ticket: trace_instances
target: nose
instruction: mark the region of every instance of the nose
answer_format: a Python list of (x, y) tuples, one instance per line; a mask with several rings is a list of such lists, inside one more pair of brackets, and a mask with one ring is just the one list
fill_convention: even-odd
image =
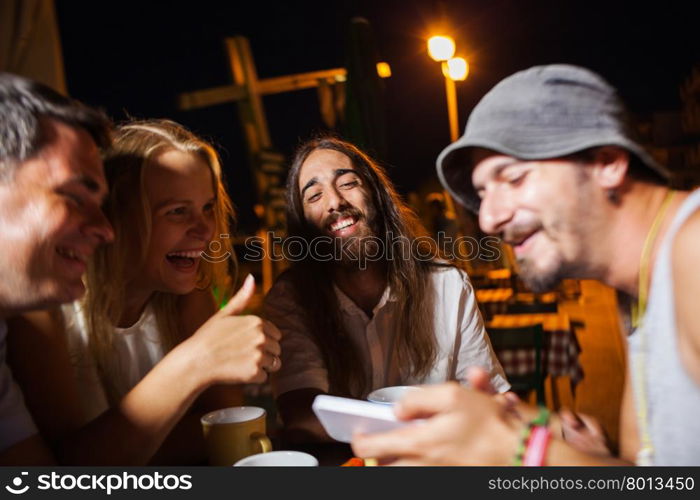
[(188, 236), (205, 241), (211, 240), (213, 236), (215, 225), (215, 221), (213, 216), (205, 214), (195, 214), (187, 232)]
[(338, 210), (342, 207), (344, 207), (347, 203), (345, 199), (342, 195), (337, 189), (333, 188), (328, 191), (325, 197), (326, 203), (326, 212), (331, 213)]
[(488, 234), (498, 234), (502, 232), (505, 225), (512, 219), (514, 211), (509, 197), (498, 193), (486, 191), (481, 201), (479, 212), (479, 223), (482, 230)]
[(89, 214), (86, 224), (83, 227), (83, 234), (96, 240), (98, 245), (110, 243), (114, 241), (114, 231), (111, 224), (101, 209), (97, 207)]

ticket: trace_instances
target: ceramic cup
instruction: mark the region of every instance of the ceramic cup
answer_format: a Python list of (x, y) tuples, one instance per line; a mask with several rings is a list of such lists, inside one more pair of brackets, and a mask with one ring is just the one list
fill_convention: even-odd
[(266, 413), (263, 408), (246, 406), (221, 409), (207, 414), (201, 418), (209, 462), (212, 465), (230, 466), (245, 457), (260, 453), (266, 453), (272, 450), (271, 442), (266, 435)]
[(408, 391), (420, 389), (416, 386), (391, 386), (378, 389), (372, 392), (367, 396), (367, 400), (371, 402), (391, 405), (402, 398)]
[(303, 452), (293, 451), (271, 451), (273, 452), (257, 454), (244, 458), (236, 462), (233, 466), (318, 466), (318, 460), (311, 455)]

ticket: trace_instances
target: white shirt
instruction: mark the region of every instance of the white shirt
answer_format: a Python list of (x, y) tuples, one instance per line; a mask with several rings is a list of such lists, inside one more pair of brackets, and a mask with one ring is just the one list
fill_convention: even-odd
[[(488, 339), (472, 287), (466, 274), (454, 267), (436, 268), (431, 274), (435, 296), (434, 326), (438, 350), (436, 360), (429, 374), (419, 379), (408, 377), (403, 370), (394, 367), (387, 369), (393, 348), (395, 301), (388, 286), (370, 318), (349, 298), (335, 286), (344, 327), (361, 355), (364, 373), (370, 375), (371, 385), (369, 391), (392, 385), (432, 384), (455, 380), (464, 384), (468, 367), (481, 366), (490, 373), (493, 386), (501, 393), (510, 387)], [(293, 284), (284, 276), (275, 283), (266, 298), (264, 305), (264, 315), (282, 331), (282, 367), (277, 375), (274, 388), (276, 395), (302, 388), (313, 388), (329, 392), (328, 376), (321, 352), (305, 325), (298, 306), (293, 299)]]
[[(130, 391), (164, 356), (163, 347), (159, 337), (156, 318), (149, 303), (137, 322), (128, 328), (114, 328), (113, 336), (114, 347), (113, 356), (110, 360), (114, 365), (119, 378), (115, 382), (120, 397)], [(89, 348), (89, 336), (85, 318), (80, 301), (62, 305), (62, 308), (70, 356), (86, 421), (90, 421), (109, 408), (108, 401), (96, 368), (95, 362)]]
[(21, 390), (14, 381), (9, 367), (6, 363), (6, 343), (7, 327), (4, 320), (0, 320), (0, 452), (5, 450), (37, 433), (37, 429), (30, 414), (26, 408)]

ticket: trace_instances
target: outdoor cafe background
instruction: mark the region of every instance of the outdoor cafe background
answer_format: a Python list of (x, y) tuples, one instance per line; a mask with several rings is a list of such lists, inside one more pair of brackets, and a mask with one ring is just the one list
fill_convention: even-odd
[[(434, 174), (434, 159), (451, 138), (454, 115), (461, 130), (469, 110), (485, 91), (509, 73), (536, 64), (563, 62), (586, 65), (610, 78), (633, 108), (649, 145), (658, 158), (675, 170), (677, 185), (695, 185), (700, 171), (700, 69), (693, 69), (700, 59), (694, 18), (681, 8), (634, 5), (611, 1), (530, 2), (426, 1), (256, 3), (172, 2), (166, 4), (129, 1), (108, 3), (56, 0), (0, 0), (0, 68), (34, 77), (91, 104), (103, 107), (117, 120), (127, 117), (169, 117), (214, 140), (222, 153), (230, 190), (239, 210), (240, 230), (236, 241), (269, 231), (284, 235), (282, 187), (288, 158), (297, 143), (317, 131), (333, 129), (365, 148), (386, 165), (393, 180), (430, 229), (446, 228), (458, 234), (480, 236), (474, 219), (446, 200)], [(617, 416), (624, 368), (624, 352), (614, 292), (595, 282), (568, 282), (551, 294), (534, 295), (517, 279), (517, 269), (504, 248), (504, 259), (467, 263), (489, 329), (542, 326), (539, 373), (545, 380), (545, 401), (552, 407), (566, 405), (599, 418), (614, 444), (617, 439)], [(457, 54), (469, 62), (467, 81), (450, 83), (427, 53), (426, 39), (439, 33), (453, 36)], [(498, 348), (509, 375), (523, 374), (538, 364), (534, 348)], [(241, 262), (241, 273), (252, 271), (264, 291), (285, 264)], [(266, 392), (251, 388), (249, 399), (275, 409)], [(383, 68), (385, 79), (376, 72), (379, 61), (389, 63)]]

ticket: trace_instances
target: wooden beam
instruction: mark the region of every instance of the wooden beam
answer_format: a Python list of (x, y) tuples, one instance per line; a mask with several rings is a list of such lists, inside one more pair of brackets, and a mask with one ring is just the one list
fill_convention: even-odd
[[(239, 107), (239, 112), (252, 157), (256, 157), (261, 150), (271, 148), (271, 141), (259, 89), (259, 83), (249, 43), (245, 37), (238, 36), (230, 38), (225, 38), (225, 44), (229, 59), (234, 85), (245, 89), (246, 98)], [(260, 186), (263, 191), (266, 186)]]
[[(318, 87), (321, 80), (344, 81), (348, 72), (343, 67), (334, 69), (324, 70), (264, 79), (257, 81), (257, 91), (260, 96)], [(190, 110), (244, 99), (248, 97), (245, 86), (239, 85), (227, 85), (203, 90), (184, 93), (180, 94), (178, 100), (179, 110)]]
[(259, 90), (262, 95), (267, 95), (310, 88), (319, 87), (319, 80), (345, 81), (347, 72), (344, 68), (336, 68), (334, 69), (324, 70), (264, 79), (259, 81)]
[(185, 93), (180, 94), (178, 100), (178, 107), (182, 110), (190, 110), (219, 104), (229, 102), (234, 102), (246, 98), (247, 94), (245, 88), (241, 86), (235, 86), (229, 85), (203, 90)]

